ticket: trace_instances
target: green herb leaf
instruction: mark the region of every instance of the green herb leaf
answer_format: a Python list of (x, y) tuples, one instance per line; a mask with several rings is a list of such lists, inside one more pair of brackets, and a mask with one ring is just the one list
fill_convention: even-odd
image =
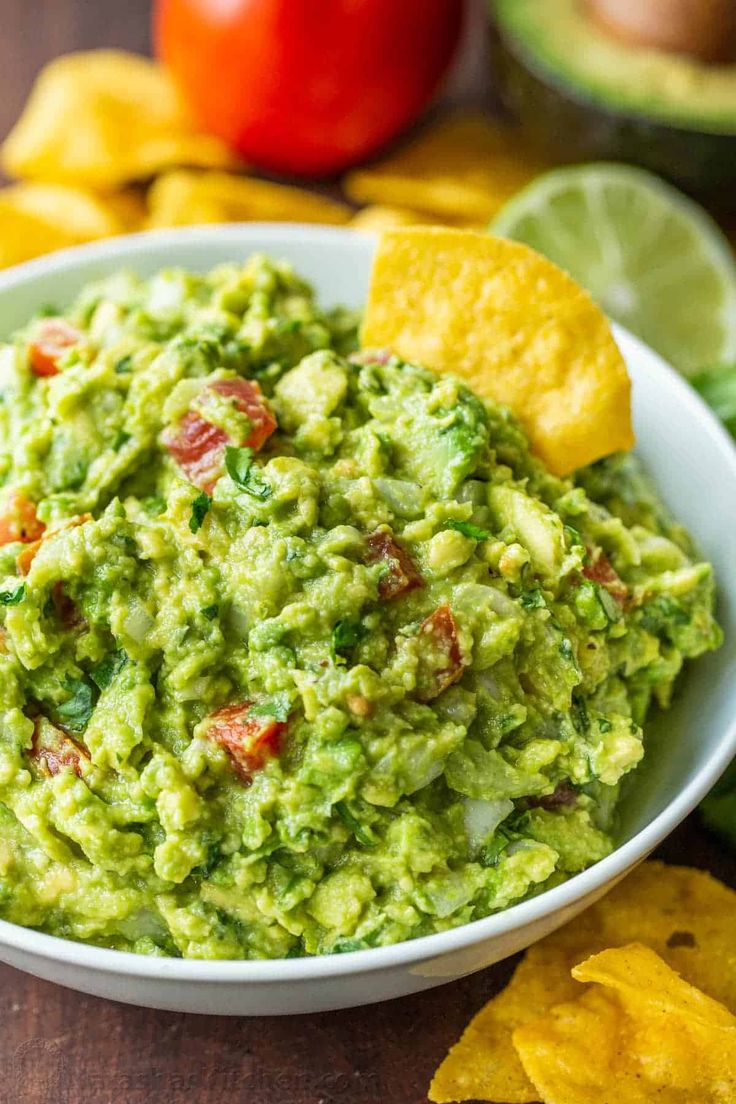
[(359, 620), (349, 619), (341, 619), (335, 625), (332, 632), (331, 649), (333, 659), (337, 661), (346, 652), (358, 645), (364, 638), (367, 632), (366, 628)]
[(207, 620), (212, 621), (218, 616), (219, 610), (219, 606), (216, 604), (212, 604), (201, 609), (201, 613)]
[(582, 695), (577, 694), (573, 694), (570, 713), (573, 724), (576, 730), (579, 734), (584, 735), (589, 729), (590, 725), (586, 702)]
[(207, 514), (210, 509), (212, 501), (211, 497), (203, 491), (192, 501), (192, 510), (189, 523), (189, 527), (192, 533), (197, 533), (201, 527)]
[(467, 537), (476, 541), (483, 541), (488, 540), (491, 536), (490, 532), (470, 522), (452, 519), (444, 523), (443, 528), (456, 531)]
[(70, 694), (69, 699), (54, 709), (54, 719), (65, 728), (75, 732), (82, 732), (86, 727), (93, 713), (97, 695), (94, 687), (88, 682), (76, 679), (69, 679), (65, 685)]
[(484, 867), (493, 867), (497, 865), (503, 852), (514, 837), (507, 833), (500, 825), (496, 829), (492, 837), (484, 846), (480, 856), (480, 861)]
[(115, 373), (119, 375), (131, 373), (133, 359), (132, 355), (126, 355), (119, 359), (115, 365), (114, 368)]
[(119, 430), (114, 439), (112, 445), (113, 450), (117, 452), (131, 439), (131, 434), (123, 430)]
[(291, 704), (288, 695), (284, 692), (272, 696), (272, 699), (266, 699), (251, 706), (249, 713), (250, 716), (261, 718), (272, 718), (277, 721), (282, 723), (288, 720)]
[(0, 605), (5, 606), (16, 606), (24, 599), (26, 592), (26, 584), (22, 583), (14, 590), (4, 591), (0, 591)]
[(576, 528), (566, 523), (563, 527), (564, 533), (571, 547), (581, 546), (585, 547), (585, 543), (581, 534)]
[(253, 450), (247, 447), (238, 448), (228, 445), (225, 450), (225, 465), (228, 475), (239, 488), (259, 500), (265, 500), (272, 495), (273, 489), (264, 477), (259, 467), (255, 464)]
[(613, 726), (611, 721), (604, 717), (598, 717), (598, 728), (601, 733), (606, 733), (611, 731)]
[(100, 690), (105, 690), (113, 681), (116, 676), (125, 665), (127, 663), (128, 657), (123, 648), (110, 653), (106, 656), (94, 667), (90, 670), (90, 677)]
[(345, 802), (341, 801), (336, 803), (334, 807), (340, 817), (344, 823), (352, 832), (357, 842), (366, 847), (375, 847), (378, 841), (372, 829), (366, 825), (362, 825), (352, 812), (349, 807)]
[(520, 595), (519, 601), (523, 608), (527, 609), (546, 608), (546, 602), (541, 590), (536, 588)]

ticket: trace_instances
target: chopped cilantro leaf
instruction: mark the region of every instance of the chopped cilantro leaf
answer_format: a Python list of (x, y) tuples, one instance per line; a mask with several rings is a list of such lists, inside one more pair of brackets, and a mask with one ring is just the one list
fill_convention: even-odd
[(532, 590), (524, 593), (520, 596), (519, 601), (523, 608), (528, 609), (545, 608), (547, 604), (541, 591), (538, 587)]
[(273, 492), (272, 488), (263, 476), (261, 470), (254, 462), (253, 450), (247, 447), (238, 448), (228, 445), (225, 450), (225, 466), (228, 474), (238, 488), (258, 499), (264, 500), (271, 496)]
[(218, 616), (219, 610), (219, 606), (216, 604), (212, 604), (201, 609), (202, 615), (208, 620), (213, 621)]
[(131, 434), (121, 429), (116, 435), (113, 441), (112, 446), (113, 450), (117, 452), (131, 439)]
[(452, 519), (444, 523), (443, 528), (456, 531), (469, 538), (479, 542), (487, 540), (492, 536), (489, 531), (477, 526), (470, 522)]
[(120, 649), (109, 653), (94, 667), (90, 670), (90, 677), (100, 690), (105, 690), (112, 682), (121, 669), (125, 666), (128, 658), (124, 650)]
[(272, 718), (277, 721), (282, 723), (288, 720), (290, 709), (290, 701), (288, 695), (282, 692), (273, 696), (271, 699), (266, 699), (253, 705), (248, 712), (250, 716), (262, 718)]
[(119, 359), (114, 366), (115, 373), (119, 375), (130, 373), (133, 359), (132, 355), (126, 355)]
[(75, 732), (82, 732), (86, 727), (93, 713), (97, 695), (96, 690), (90, 683), (77, 679), (67, 679), (66, 688), (70, 695), (68, 699), (54, 709), (54, 719), (65, 728)]
[(484, 846), (480, 856), (481, 864), (485, 867), (493, 867), (497, 865), (500, 859), (502, 852), (507, 848), (513, 837), (509, 834), (499, 825), (496, 829), (491, 838)]
[(349, 807), (345, 802), (341, 801), (336, 803), (334, 807), (344, 824), (350, 829), (358, 843), (367, 847), (375, 847), (378, 842), (374, 833), (370, 827), (362, 825), (352, 812)]
[(212, 501), (211, 497), (203, 491), (192, 501), (192, 510), (189, 523), (189, 527), (192, 533), (197, 533), (201, 527), (207, 514), (210, 509)]
[(360, 621), (351, 619), (341, 619), (335, 625), (332, 632), (331, 647), (333, 659), (337, 661), (348, 651), (358, 645), (365, 636), (367, 631)]
[(26, 593), (26, 586), (23, 582), (15, 590), (0, 591), (0, 605), (5, 606), (16, 606), (22, 601)]

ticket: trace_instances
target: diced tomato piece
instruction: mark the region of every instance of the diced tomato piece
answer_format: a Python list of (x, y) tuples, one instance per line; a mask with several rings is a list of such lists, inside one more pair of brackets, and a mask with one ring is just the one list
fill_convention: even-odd
[(10, 496), (0, 517), (0, 545), (20, 541), (26, 543), (37, 541), (43, 534), (45, 527), (43, 523), (38, 520), (34, 503), (21, 493), (15, 491)]
[(533, 796), (526, 799), (524, 804), (529, 808), (541, 808), (547, 810), (552, 810), (563, 807), (574, 805), (577, 801), (578, 793), (567, 778), (558, 783), (553, 793), (547, 795)]
[(93, 518), (93, 514), (87, 512), (62, 523), (51, 530), (46, 530), (41, 538), (28, 545), (16, 558), (16, 563), (19, 573), (24, 576), (28, 574), (34, 559), (43, 544), (63, 530), (80, 526)]
[(418, 568), (405, 549), (397, 543), (390, 533), (378, 530), (367, 537), (367, 559), (368, 563), (384, 562), (388, 569), (379, 582), (378, 591), (381, 598), (390, 600), (424, 585), (424, 580)]
[(629, 595), (629, 590), (627, 586), (617, 573), (604, 553), (599, 550), (593, 551), (589, 549), (590, 561), (582, 568), (582, 573), (588, 580), (592, 581), (605, 588), (620, 606), (624, 606)]
[(85, 335), (61, 318), (49, 318), (42, 321), (34, 338), (29, 347), (29, 361), (32, 372), (39, 377), (51, 377), (59, 373), (58, 362), (68, 349), (80, 342)]
[(249, 447), (258, 452), (277, 427), (277, 422), (265, 399), (257, 382), (238, 378), (213, 382), (209, 387), (222, 397), (232, 399), (237, 409), (248, 417), (251, 424), (250, 432), (245, 440), (236, 443), (242, 447)]
[(269, 717), (249, 716), (253, 702), (245, 702), (221, 708), (211, 715), (206, 736), (226, 751), (236, 772), (244, 782), (250, 782), (252, 773), (262, 768), (269, 759), (279, 754), (283, 734), (288, 724)]
[(44, 774), (51, 776), (58, 775), (64, 768), (70, 768), (78, 777), (82, 777), (84, 763), (90, 759), (86, 749), (61, 730), (45, 720), (36, 719), (31, 748), (29, 755), (31, 759)]
[(51, 596), (56, 614), (62, 626), (67, 629), (75, 629), (85, 624), (85, 621), (74, 601), (65, 593), (63, 582), (58, 582), (53, 585)]
[(457, 623), (449, 605), (443, 604), (424, 620), (419, 631), (419, 637), (422, 644), (417, 696), (423, 701), (431, 701), (455, 682), (462, 676), (465, 665), (459, 644)]
[(174, 430), (166, 434), (164, 441), (167, 449), (189, 480), (200, 489), (210, 493), (223, 471), (223, 458), (225, 449), (229, 442), (228, 436), (223, 430), (204, 420), (198, 413), (190, 411), (184, 415)]
[(248, 447), (258, 452), (277, 427), (277, 422), (268, 406), (257, 382), (238, 378), (218, 381), (206, 385), (208, 389), (227, 399), (231, 399), (236, 409), (247, 416), (251, 427), (245, 439), (233, 442), (224, 430), (209, 422), (197, 411), (188, 411), (176, 426), (164, 435), (164, 445), (191, 482), (209, 494), (223, 472), (223, 459), (226, 446)]

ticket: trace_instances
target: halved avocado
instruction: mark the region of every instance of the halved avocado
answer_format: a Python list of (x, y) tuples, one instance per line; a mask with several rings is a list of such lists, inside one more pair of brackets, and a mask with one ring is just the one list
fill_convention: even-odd
[(678, 186), (726, 210), (736, 210), (736, 64), (710, 64), (697, 59), (627, 44), (612, 37), (595, 24), (582, 0), (490, 0), (497, 26), (496, 71), (501, 75), (503, 99), (537, 145), (557, 160), (615, 159), (639, 164), (673, 180)]

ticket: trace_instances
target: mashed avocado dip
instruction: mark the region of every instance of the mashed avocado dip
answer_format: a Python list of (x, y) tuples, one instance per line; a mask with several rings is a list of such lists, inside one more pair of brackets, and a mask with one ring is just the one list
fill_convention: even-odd
[(384, 354), (355, 351), (355, 321), (347, 312), (319, 310), (308, 288), (287, 266), (258, 257), (202, 275), (165, 270), (146, 282), (124, 273), (87, 288), (67, 314), (38, 316), (0, 352), (0, 917), (65, 937), (138, 952), (208, 958), (282, 957), (384, 945), (466, 923), (565, 879), (608, 854), (619, 781), (642, 757), (642, 726), (652, 703), (667, 707), (682, 662), (718, 644), (710, 566), (694, 561), (688, 536), (669, 519), (630, 456), (617, 455), (563, 481), (546, 473), (509, 411), (476, 398), (462, 383)]

